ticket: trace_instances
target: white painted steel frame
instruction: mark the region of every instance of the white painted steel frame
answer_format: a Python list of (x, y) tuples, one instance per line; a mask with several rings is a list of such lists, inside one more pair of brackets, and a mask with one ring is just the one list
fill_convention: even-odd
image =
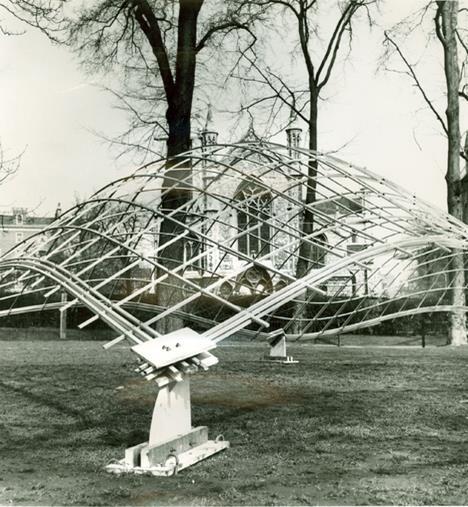
[[(396, 318), (459, 310), (450, 305), (452, 286), (451, 259), (468, 249), (468, 228), (462, 223), (374, 173), (329, 156), (267, 143), (249, 143), (241, 145), (217, 145), (186, 153), (171, 170), (191, 164), (191, 175), (181, 183), (164, 172), (165, 160), (151, 163), (97, 191), (89, 200), (70, 209), (50, 225), (13, 248), (0, 258), (0, 316), (85, 305), (95, 315), (80, 324), (81, 328), (100, 318), (120, 334), (113, 344), (125, 338), (136, 343), (161, 336), (154, 326), (165, 317), (177, 315), (207, 327), (204, 335), (218, 342), (247, 328), (264, 336), (271, 318), (272, 329), (282, 325), (290, 338), (316, 339), (323, 336), (354, 331)], [(239, 202), (239, 193), (230, 190), (245, 180), (253, 183), (271, 200), (254, 200), (284, 211), (265, 217), (265, 213), (253, 211), (248, 196)], [(236, 244), (242, 236), (257, 234), (264, 223), (269, 229), (268, 252), (240, 252)], [(189, 240), (195, 243), (194, 254), (169, 270), (163, 257), (170, 242), (184, 248)], [(182, 206), (170, 211), (161, 209), (162, 198), (183, 183), (192, 195)], [(297, 280), (294, 267), (298, 260), (300, 243), (307, 243), (323, 264), (308, 258), (309, 272)], [(167, 309), (158, 303), (158, 287), (171, 287), (175, 279), (178, 291), (182, 283), (184, 295)], [(165, 246), (158, 243), (161, 221), (170, 220), (176, 232)], [(271, 290), (255, 289), (247, 278), (260, 275), (271, 282)], [(314, 217), (313, 232), (305, 236), (300, 227), (306, 210)], [(239, 231), (236, 216), (240, 211), (258, 225)], [(316, 201), (306, 206), (303, 201), (308, 185), (316, 187)], [(309, 162), (318, 164), (315, 182), (306, 177)], [(73, 299), (63, 304), (56, 300), (64, 289)], [(154, 315), (142, 321), (141, 313), (153, 310)], [(293, 323), (302, 320), (301, 332)], [(331, 290), (337, 279), (342, 285)], [(219, 289), (228, 286), (229, 295)]]

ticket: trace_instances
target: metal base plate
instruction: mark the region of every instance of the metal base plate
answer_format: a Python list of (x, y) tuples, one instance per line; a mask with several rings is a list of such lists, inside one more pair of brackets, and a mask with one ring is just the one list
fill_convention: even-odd
[(106, 466), (105, 469), (107, 472), (119, 475), (124, 474), (133, 474), (157, 476), (171, 476), (176, 474), (180, 471), (229, 447), (229, 442), (222, 440), (209, 440), (181, 454), (169, 454), (164, 463), (147, 467), (135, 466), (124, 459)]
[(271, 362), (279, 363), (284, 364), (296, 364), (300, 362), (298, 360), (294, 360), (293, 356), (280, 356), (274, 357), (276, 356), (265, 355), (264, 358)]

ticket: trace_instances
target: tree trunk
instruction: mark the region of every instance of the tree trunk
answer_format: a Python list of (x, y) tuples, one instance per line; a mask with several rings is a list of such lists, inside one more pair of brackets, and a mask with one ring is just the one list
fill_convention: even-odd
[[(176, 63), (174, 87), (167, 96), (168, 105), (166, 116), (168, 126), (167, 155), (166, 171), (163, 183), (164, 195), (161, 204), (161, 208), (164, 213), (170, 213), (179, 208), (189, 201), (192, 195), (190, 184), (191, 165), (189, 161), (185, 161), (177, 156), (191, 149), (191, 116), (192, 104), (195, 81), (196, 57), (197, 19), (203, 1), (181, 0), (179, 14), (177, 58)], [(167, 308), (181, 301), (184, 297), (184, 289), (182, 281), (173, 276), (169, 276), (163, 284), (159, 284), (157, 291), (158, 304)], [(184, 239), (171, 244), (160, 252), (159, 261), (166, 269), (173, 269), (182, 263), (184, 255)], [(159, 241), (162, 246), (175, 236), (183, 233), (183, 226), (174, 224), (171, 220), (163, 219), (160, 229)], [(168, 317), (158, 323), (158, 331), (164, 334), (171, 332), (182, 327), (184, 323), (182, 319), (174, 317)], [(185, 214), (183, 210), (173, 216), (180, 222), (185, 222)], [(158, 275), (163, 275), (166, 270), (160, 269)]]
[(463, 206), (463, 222), (468, 225), (468, 131), (465, 136), (464, 150), (465, 168), (465, 175), (462, 180)]
[[(462, 184), (460, 170), (460, 152), (461, 148), (460, 129), (459, 100), (458, 96), (459, 72), (456, 35), (458, 11), (458, 1), (437, 1), (440, 18), (436, 18), (436, 27), (440, 30), (438, 34), (443, 46), (444, 54), (444, 67), (447, 90), (447, 108), (446, 112), (448, 136), (447, 171), (446, 175), (447, 189), (447, 201), (449, 213), (458, 219), (463, 220), (464, 209)], [(464, 256), (462, 251), (455, 251), (451, 263), (449, 282), (452, 286), (451, 293), (451, 304), (455, 306), (465, 306), (465, 285)], [(467, 345), (466, 326), (466, 315), (464, 310), (456, 310), (451, 313), (448, 343), (452, 345)], [(438, 19), (440, 19), (441, 26), (438, 25)]]
[[(177, 165), (175, 169), (171, 168), (176, 164), (180, 164), (181, 160), (176, 156), (190, 149), (190, 114), (181, 115), (181, 109), (177, 107), (168, 108), (167, 116), (169, 131), (169, 138), (167, 142), (167, 160), (165, 177), (163, 183), (163, 189), (165, 193), (161, 202), (162, 213), (172, 213), (186, 203), (191, 197), (190, 186), (183, 183), (190, 177), (190, 164)], [(174, 276), (168, 276), (163, 283), (157, 286), (157, 303), (166, 309), (182, 300), (184, 296), (184, 290), (182, 281)], [(172, 270), (183, 262), (184, 239), (172, 243), (161, 251), (158, 260), (166, 269)], [(160, 228), (159, 241), (161, 246), (183, 232), (183, 226), (175, 224), (172, 220), (163, 218)], [(177, 317), (168, 316), (158, 323), (158, 331), (164, 335), (183, 327), (183, 320)], [(185, 219), (185, 213), (176, 211), (174, 218), (183, 223)], [(160, 269), (158, 273), (158, 277), (165, 275), (165, 269)]]
[[(308, 127), (309, 133), (309, 149), (316, 152), (318, 144), (318, 94), (316, 90), (314, 82), (310, 82), (310, 106)], [(313, 246), (308, 242), (301, 241), (299, 247), (299, 254), (296, 267), (296, 278), (299, 279), (306, 275), (312, 267), (311, 263), (314, 256)], [(311, 158), (308, 162), (308, 177), (305, 204), (308, 205), (314, 203), (316, 199), (316, 181), (318, 164), (316, 158)], [(305, 321), (308, 315), (307, 309), (308, 307), (299, 301), (296, 306), (294, 314), (296, 319), (293, 323), (293, 333), (300, 334), (303, 332)], [(314, 215), (309, 209), (305, 209), (302, 216), (302, 225), (300, 229), (304, 236), (310, 235), (314, 229)], [(308, 289), (303, 296), (307, 300), (311, 294)]]

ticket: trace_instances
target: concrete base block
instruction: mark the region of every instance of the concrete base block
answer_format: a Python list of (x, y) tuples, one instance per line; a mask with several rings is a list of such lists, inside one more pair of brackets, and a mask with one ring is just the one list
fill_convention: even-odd
[(154, 446), (148, 446), (145, 448), (141, 449), (141, 466), (145, 468), (164, 463), (168, 455), (178, 455), (205, 443), (208, 441), (208, 430), (206, 426), (200, 426), (202, 427), (193, 428), (190, 432)]
[(148, 446), (148, 442), (145, 442), (126, 449), (125, 454), (124, 462), (130, 466), (135, 467), (141, 465), (141, 454), (143, 450)]
[[(177, 439), (160, 446), (150, 447), (147, 442), (127, 449), (125, 453), (125, 458), (116, 463), (110, 464), (105, 467), (107, 472), (119, 475), (124, 474), (136, 474), (158, 476), (170, 476), (229, 447), (229, 443), (221, 438), (210, 440), (204, 439), (207, 434), (206, 427), (195, 428), (189, 435), (184, 435)], [(195, 443), (197, 439), (203, 439), (202, 443)]]

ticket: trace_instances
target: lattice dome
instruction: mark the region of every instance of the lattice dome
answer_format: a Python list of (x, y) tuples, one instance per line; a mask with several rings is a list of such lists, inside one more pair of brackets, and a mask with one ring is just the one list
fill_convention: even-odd
[[(122, 337), (136, 343), (160, 336), (159, 323), (168, 317), (177, 318), (215, 341), (241, 333), (254, 336), (283, 328), (290, 338), (313, 339), (373, 326), (395, 318), (466, 309), (452, 304), (451, 291), (460, 282), (452, 268), (453, 259), (467, 249), (468, 229), (464, 224), (380, 176), (332, 157), (267, 143), (251, 143), (236, 145), (218, 145), (198, 148), (179, 158), (169, 172), (164, 160), (151, 163), (99, 190), (86, 201), (71, 208), (41, 232), (23, 241), (0, 258), (2, 315), (85, 306), (94, 314), (79, 324), (81, 328), (100, 318)], [(317, 164), (315, 177), (307, 178), (310, 164)], [(63, 291), (69, 295), (66, 302), (59, 297)]]

